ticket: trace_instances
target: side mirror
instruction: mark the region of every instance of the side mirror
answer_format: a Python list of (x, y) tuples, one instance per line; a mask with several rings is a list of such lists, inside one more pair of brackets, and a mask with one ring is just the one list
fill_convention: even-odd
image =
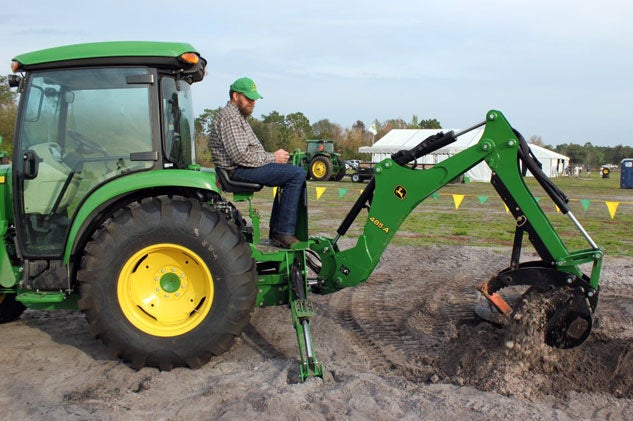
[(18, 75), (12, 74), (7, 76), (9, 87), (12, 88), (19, 87), (20, 84), (22, 80), (22, 77)]

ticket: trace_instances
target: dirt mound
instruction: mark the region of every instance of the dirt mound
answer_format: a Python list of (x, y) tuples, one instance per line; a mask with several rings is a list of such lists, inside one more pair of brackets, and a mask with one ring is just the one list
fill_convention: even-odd
[[(502, 327), (482, 321), (473, 314), (474, 304), (477, 300), (476, 279), (482, 280), (504, 268), (496, 251), (464, 248), (425, 250), (424, 257), (412, 257), (421, 250), (407, 250), (382, 263), (376, 279), (349, 292), (350, 296), (344, 304), (333, 301), (327, 304), (344, 307), (338, 314), (339, 322), (354, 333), (356, 340), (363, 349), (370, 350), (367, 357), (375, 369), (384, 372), (397, 372), (412, 380), (466, 385), (507, 396), (535, 401), (553, 397), (561, 402), (567, 400), (571, 393), (605, 393), (620, 398), (633, 398), (632, 344), (630, 338), (633, 315), (633, 285), (623, 282), (611, 282), (606, 275), (592, 333), (584, 345), (571, 349), (552, 348), (544, 343), (544, 327), (548, 310), (554, 297), (538, 294), (527, 301), (513, 315), (509, 324)], [(388, 298), (397, 294), (398, 300)]]

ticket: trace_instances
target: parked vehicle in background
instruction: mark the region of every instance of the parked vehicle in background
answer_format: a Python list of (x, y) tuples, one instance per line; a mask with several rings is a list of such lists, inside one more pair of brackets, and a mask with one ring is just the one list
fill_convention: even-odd
[(361, 161), (356, 159), (351, 159), (353, 160), (347, 160), (345, 161), (345, 165), (346, 169), (351, 170), (356, 170)]
[(350, 177), (353, 182), (361, 182), (369, 180), (373, 177), (374, 174), (373, 171), (375, 163), (369, 162), (359, 162)]

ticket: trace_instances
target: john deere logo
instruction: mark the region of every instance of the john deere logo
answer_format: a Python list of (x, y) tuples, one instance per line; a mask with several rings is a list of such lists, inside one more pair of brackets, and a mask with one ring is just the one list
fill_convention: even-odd
[(407, 191), (403, 186), (399, 185), (397, 186), (396, 186), (393, 192), (396, 197), (402, 200), (404, 200), (407, 194)]

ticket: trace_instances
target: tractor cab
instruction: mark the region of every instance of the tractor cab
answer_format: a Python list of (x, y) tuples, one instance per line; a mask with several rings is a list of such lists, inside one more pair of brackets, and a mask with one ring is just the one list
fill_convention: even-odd
[(320, 154), (334, 154), (334, 144), (332, 140), (307, 140), (307, 152), (309, 155)]
[[(22, 102), (17, 122), (14, 149), (14, 214), (20, 253), (27, 258), (59, 258), (65, 250), (70, 225), (83, 201), (111, 180), (133, 173), (156, 169), (178, 168), (186, 169), (194, 163), (194, 122), (190, 83), (201, 79), (205, 62), (186, 45), (166, 43), (154, 46), (159, 54), (165, 49), (164, 57), (143, 58), (144, 43), (97, 43), (89, 50), (80, 45), (54, 48), (21, 55), (13, 59), (13, 70), (23, 74), (10, 76), (10, 84), (19, 89)], [(175, 59), (172, 52), (173, 48), (182, 48), (185, 53)], [(172, 70), (176, 61), (184, 70), (179, 73)]]

